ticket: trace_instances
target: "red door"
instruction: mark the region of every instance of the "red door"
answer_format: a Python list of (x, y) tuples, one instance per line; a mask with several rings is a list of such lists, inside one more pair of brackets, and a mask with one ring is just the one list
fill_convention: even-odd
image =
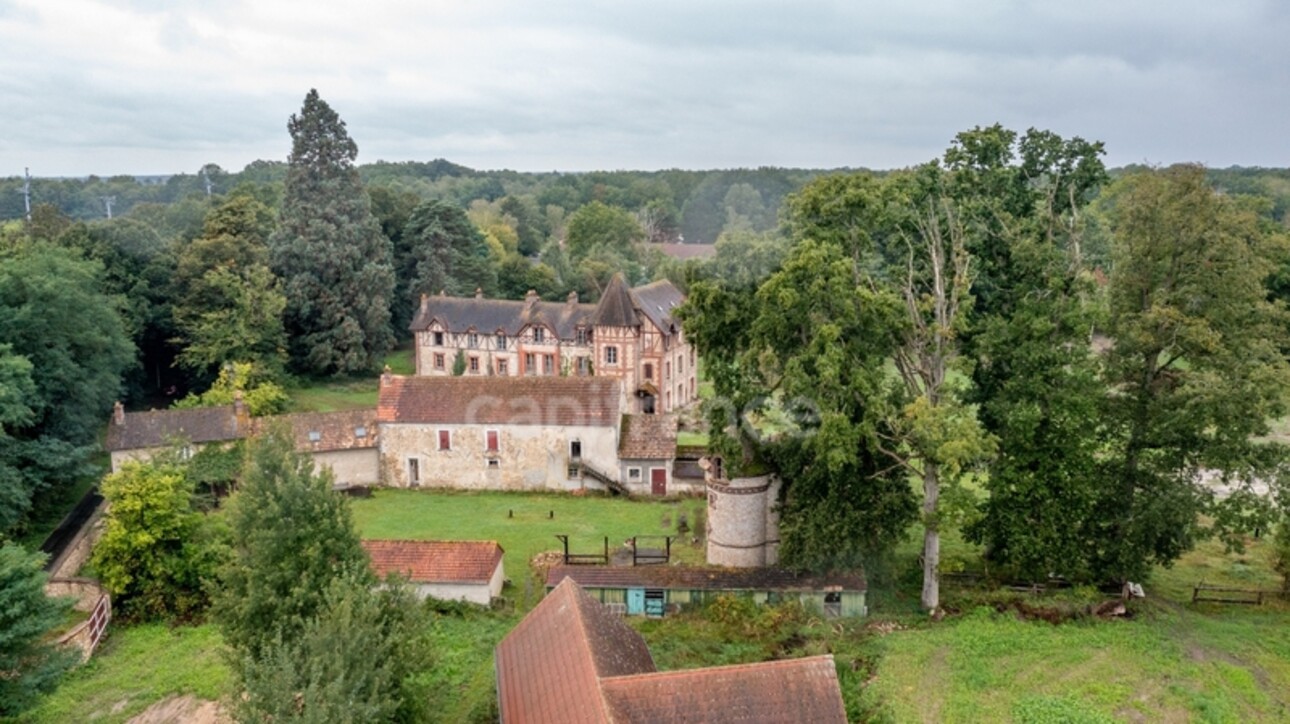
[(651, 468), (651, 491), (653, 495), (666, 495), (666, 468)]

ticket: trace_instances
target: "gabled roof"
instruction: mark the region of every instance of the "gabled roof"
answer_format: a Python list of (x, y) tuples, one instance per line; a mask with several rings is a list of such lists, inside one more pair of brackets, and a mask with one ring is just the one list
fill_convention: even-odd
[(243, 438), (250, 434), (249, 425), (240, 425), (234, 404), (207, 408), (157, 410), (144, 412), (123, 413), (119, 423), (114, 417), (109, 423), (104, 446), (108, 452), (165, 447), (175, 440), (182, 439), (192, 443), (204, 443), (230, 441)]
[(601, 723), (610, 721), (599, 685), (600, 678), (650, 672), (656, 668), (641, 636), (570, 581), (548, 594), (496, 647), (495, 654), (500, 719), (507, 724), (530, 722)]
[(431, 377), (384, 375), (379, 392), (378, 421), (384, 423), (583, 426), (610, 427), (618, 425), (620, 409), (620, 383), (616, 380), (595, 377), (491, 376)]
[(503, 550), (496, 541), (426, 541), (404, 540), (363, 540), (362, 545), (369, 555), (374, 572), (382, 578), (390, 574), (398, 574), (413, 583), (453, 583), (488, 584), (502, 560)]
[(816, 592), (821, 591), (866, 591), (866, 579), (860, 574), (835, 574), (813, 575), (776, 568), (740, 568), (685, 566), (572, 566), (558, 565), (549, 569), (546, 582), (547, 587), (557, 587), (566, 579), (572, 579), (581, 586), (592, 588), (645, 588), (687, 590)]
[(544, 598), (496, 647), (495, 660), (500, 719), (506, 724), (533, 722), (601, 723), (668, 722), (807, 722), (829, 724), (847, 721), (832, 656), (671, 672), (657, 672), (641, 635), (567, 579)]
[(622, 418), (619, 449), (619, 459), (635, 459), (668, 460), (675, 459), (678, 422), (675, 415), (638, 414), (634, 415), (624, 414)]
[(614, 275), (602, 296), (591, 318), (592, 324), (598, 326), (623, 327), (634, 327), (639, 326), (640, 322), (635, 310), (635, 305), (623, 274), (619, 272)]
[(253, 425), (256, 435), (267, 425), (284, 422), (290, 426), (297, 452), (318, 452), (373, 448), (377, 447), (378, 438), (377, 419), (377, 407), (355, 410), (328, 412), (296, 413), (255, 419)]
[(675, 323), (673, 316), (674, 309), (684, 302), (684, 296), (669, 280), (661, 280), (631, 290), (638, 311), (646, 316), (662, 333), (670, 333)]
[(823, 655), (805, 658), (618, 677), (602, 680), (601, 687), (613, 722), (677, 722), (787, 724), (835, 722), (846, 722), (846, 716), (833, 656)]
[(556, 302), (488, 299), (471, 297), (428, 296), (423, 301), (409, 327), (414, 332), (424, 330), (436, 321), (452, 332), (465, 332), (472, 329), (480, 334), (493, 334), (500, 330), (509, 336), (517, 336), (523, 328), (531, 324), (540, 323), (552, 329), (561, 340), (574, 340), (578, 326), (590, 324), (589, 320), (597, 305), (572, 302)]

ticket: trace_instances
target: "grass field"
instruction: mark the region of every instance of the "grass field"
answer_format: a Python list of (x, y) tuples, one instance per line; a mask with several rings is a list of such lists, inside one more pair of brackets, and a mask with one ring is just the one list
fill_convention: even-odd
[[(287, 390), (290, 397), (289, 412), (328, 412), (373, 407), (377, 404), (379, 378), (373, 376), (368, 378), (310, 381)], [(394, 374), (409, 375), (414, 373), (413, 351), (410, 347), (389, 352), (384, 361)]]
[(95, 657), (86, 665), (70, 673), (55, 693), (18, 720), (23, 722), (57, 724), (91, 721), (113, 724), (126, 721), (154, 703), (173, 695), (191, 694), (199, 698), (213, 700), (223, 696), (228, 688), (230, 672), (221, 657), (221, 642), (218, 632), (211, 625), (171, 628), (158, 623), (125, 627), (113, 626)]

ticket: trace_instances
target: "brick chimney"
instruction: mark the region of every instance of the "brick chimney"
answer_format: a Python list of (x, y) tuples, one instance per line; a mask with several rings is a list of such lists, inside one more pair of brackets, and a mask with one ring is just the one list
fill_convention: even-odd
[(122, 402), (117, 401), (114, 406), (112, 419), (112, 423), (116, 425), (123, 425), (125, 422), (125, 411)]
[(379, 383), (380, 387), (384, 387), (390, 384), (392, 381), (393, 376), (391, 367), (386, 364), (380, 377), (380, 381)]
[(477, 287), (475, 291), (475, 299), (481, 299), (484, 297), (482, 289), (483, 288)]
[(534, 307), (540, 298), (538, 294), (535, 290), (531, 289), (526, 292), (525, 303), (526, 309), (530, 309)]
[(429, 299), (429, 295), (423, 292), (420, 296), (420, 309), (422, 314), (425, 314), (428, 310)]
[(567, 302), (570, 306), (578, 304), (579, 300), (577, 290), (570, 292), (567, 297)]

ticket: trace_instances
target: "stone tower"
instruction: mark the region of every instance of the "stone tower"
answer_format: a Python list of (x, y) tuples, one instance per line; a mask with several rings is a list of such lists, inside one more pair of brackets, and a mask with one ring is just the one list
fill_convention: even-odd
[(707, 494), (707, 562), (711, 565), (738, 567), (759, 567), (776, 565), (778, 561), (779, 535), (779, 517), (777, 506), (781, 482), (777, 476), (772, 474), (726, 479), (719, 460), (705, 458), (700, 464), (704, 468)]

